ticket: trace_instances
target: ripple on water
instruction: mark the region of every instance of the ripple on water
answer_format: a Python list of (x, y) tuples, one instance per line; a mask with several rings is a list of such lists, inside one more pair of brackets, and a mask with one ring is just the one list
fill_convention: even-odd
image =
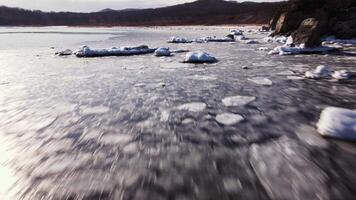
[(189, 103), (181, 105), (177, 108), (180, 110), (184, 110), (192, 112), (200, 112), (204, 111), (207, 107), (208, 106), (204, 103), (200, 102), (191, 102), (193, 103)]
[(224, 114), (220, 114), (216, 116), (216, 121), (224, 125), (231, 126), (229, 125), (234, 125), (243, 121), (244, 121), (244, 119), (241, 115), (229, 113), (222, 113)]
[(223, 104), (228, 107), (235, 106), (244, 106), (256, 100), (256, 97), (250, 96), (230, 96), (232, 97), (227, 97), (222, 100)]

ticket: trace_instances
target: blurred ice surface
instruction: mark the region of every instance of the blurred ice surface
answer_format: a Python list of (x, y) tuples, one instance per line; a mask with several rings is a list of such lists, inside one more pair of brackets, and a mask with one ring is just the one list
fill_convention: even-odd
[[(321, 138), (315, 127), (323, 108), (333, 106), (355, 109), (356, 101), (355, 79), (344, 82), (300, 79), (301, 75), (319, 65), (331, 65), (336, 70), (344, 69), (354, 71), (356, 57), (341, 55), (270, 56), (254, 50), (260, 47), (274, 48), (273, 43), (263, 43), (263, 35), (256, 32), (247, 33), (247, 37), (262, 43), (251, 45), (241, 43), (167, 44), (166, 39), (175, 34), (187, 38), (199, 38), (209, 36), (223, 37), (234, 28), (225, 27), (196, 27), (135, 28), (75, 28), (57, 27), (35, 28), (0, 28), (0, 199), (10, 200), (25, 199), (220, 199), (268, 200), (273, 199), (356, 199), (356, 149), (353, 143), (338, 142)], [(180, 63), (184, 60), (184, 54), (177, 54), (168, 58), (158, 58), (153, 55), (122, 57), (80, 59), (73, 57), (55, 57), (54, 52), (65, 48), (75, 49), (82, 45), (88, 45), (98, 48), (107, 48), (113, 46), (133, 46), (145, 43), (151, 47), (167, 46), (171, 49), (187, 49), (191, 51), (206, 51), (219, 58), (219, 63), (211, 65), (196, 65)], [(271, 87), (262, 87), (249, 80), (258, 77), (274, 80)], [(221, 120), (229, 125), (220, 124), (216, 119), (222, 113), (234, 113), (234, 117)], [(237, 115), (245, 117), (244, 123), (237, 123)], [(243, 70), (241, 66), (247, 66), (249, 70)], [(240, 28), (247, 30), (252, 27)]]

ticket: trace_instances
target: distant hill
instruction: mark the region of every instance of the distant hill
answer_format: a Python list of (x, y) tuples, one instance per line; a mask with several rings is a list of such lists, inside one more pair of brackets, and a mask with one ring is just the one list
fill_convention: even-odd
[(234, 1), (214, 0), (199, 0), (197, 1), (173, 6), (151, 9), (131, 9), (119, 10), (105, 9), (101, 11), (92, 13), (55, 12), (49, 12), (33, 11), (16, 8), (0, 7), (0, 25), (5, 26), (9, 26), (20, 25), (25, 26), (34, 25), (43, 26), (56, 25), (79, 26), (142, 26), (165, 25), (208, 25), (231, 24), (267, 24), (276, 12), (285, 4), (284, 2), (268, 3), (260, 3), (248, 2), (238, 3)]

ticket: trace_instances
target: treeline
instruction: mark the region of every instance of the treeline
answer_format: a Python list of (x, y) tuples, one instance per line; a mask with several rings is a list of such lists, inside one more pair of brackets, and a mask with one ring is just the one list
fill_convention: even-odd
[(239, 3), (230, 1), (218, 0), (199, 0), (195, 2), (160, 8), (153, 9), (131, 10), (124, 10), (120, 11), (106, 10), (101, 12), (87, 13), (59, 12), (51, 12), (33, 11), (16, 8), (0, 7), (0, 26), (47, 26), (54, 25), (58, 26), (62, 25), (71, 26), (139, 26), (162, 25), (207, 25), (230, 24), (263, 24), (268, 23), (278, 9), (285, 4), (281, 2), (273, 3), (257, 3), (249, 2)]

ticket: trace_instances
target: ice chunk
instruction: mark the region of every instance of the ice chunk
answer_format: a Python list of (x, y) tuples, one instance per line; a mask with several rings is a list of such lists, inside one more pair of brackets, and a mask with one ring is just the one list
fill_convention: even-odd
[(192, 43), (193, 41), (180, 37), (174, 36), (172, 37), (166, 42), (171, 43)]
[(345, 80), (350, 79), (352, 78), (352, 74), (349, 72), (345, 70), (340, 70), (342, 71), (335, 71), (332, 75), (333, 78), (339, 80)]
[(222, 113), (224, 114), (220, 114), (216, 116), (216, 121), (220, 123), (221, 124), (228, 126), (234, 125), (243, 121), (244, 121), (244, 119), (241, 115), (229, 113)]
[(247, 40), (249, 39), (243, 35), (239, 35), (241, 36), (236, 36), (235, 39), (240, 41)]
[(124, 47), (118, 48), (114, 47), (110, 49), (92, 49), (87, 46), (82, 46), (81, 48), (74, 52), (74, 54), (78, 57), (94, 57), (113, 56), (125, 56), (136, 55), (152, 53), (157, 49), (151, 49), (147, 46), (145, 45), (141, 45), (143, 46), (131, 47)]
[(317, 125), (318, 131), (321, 135), (334, 138), (348, 140), (356, 140), (356, 111), (342, 108), (332, 107), (328, 107), (322, 111), (320, 119)]
[(207, 106), (205, 103), (199, 102), (194, 102), (190, 103), (184, 104), (178, 107), (179, 110), (186, 110), (192, 112), (201, 112), (205, 110)]
[(268, 53), (271, 55), (277, 54), (282, 55), (287, 55), (304, 54), (323, 53), (325, 53), (329, 51), (335, 50), (335, 48), (323, 46), (319, 47), (307, 48), (304, 47), (304, 45), (300, 45), (302, 46), (297, 47), (281, 46), (277, 47)]
[(171, 54), (170, 50), (168, 49), (170, 48), (165, 48), (161, 47), (163, 48), (158, 48), (154, 53), (156, 54), (154, 55), (159, 57), (163, 56), (170, 56)]
[(212, 56), (207, 53), (203, 52), (191, 52), (187, 54), (186, 53), (186, 57), (184, 62), (189, 63), (213, 63), (219, 61), (214, 57)]
[(305, 73), (305, 77), (307, 78), (314, 79), (323, 78), (331, 76), (332, 72), (332, 68), (328, 66), (322, 65), (318, 66), (314, 71), (308, 71)]
[(67, 50), (60, 51), (55, 53), (55, 55), (61, 56), (65, 56), (72, 55), (73, 51), (69, 49), (65, 49)]
[(227, 97), (222, 100), (223, 104), (228, 107), (233, 106), (244, 106), (256, 100), (256, 97), (250, 96), (230, 96), (232, 97)]
[(326, 37), (322, 39), (324, 45), (325, 44), (356, 44), (356, 38), (352, 39), (338, 39), (334, 36), (330, 36)]
[(273, 84), (273, 83), (270, 79), (262, 77), (257, 77), (248, 79), (250, 81), (260, 85), (268, 86), (272, 86)]

